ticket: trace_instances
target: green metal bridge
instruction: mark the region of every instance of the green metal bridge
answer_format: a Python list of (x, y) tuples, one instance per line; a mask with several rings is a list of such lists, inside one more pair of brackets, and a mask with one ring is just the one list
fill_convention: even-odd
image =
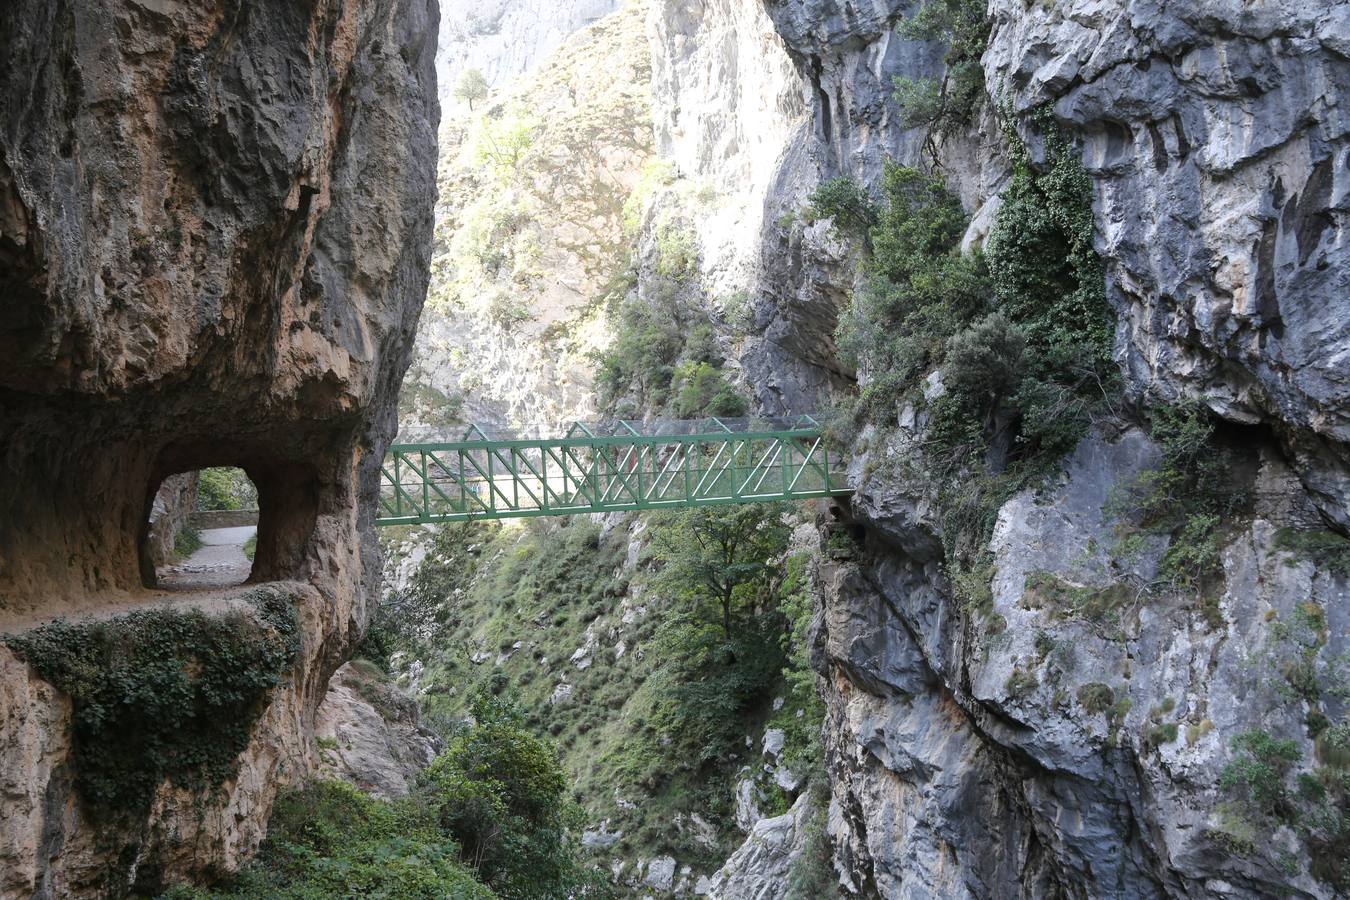
[(831, 458), (817, 420), (808, 415), (785, 419), (728, 419), (625, 421), (574, 423), (563, 438), (531, 438), (470, 426), (454, 440), (422, 440), (391, 445), (383, 464), (377, 525), (391, 525), (555, 515), (815, 498), (848, 494), (842, 458)]

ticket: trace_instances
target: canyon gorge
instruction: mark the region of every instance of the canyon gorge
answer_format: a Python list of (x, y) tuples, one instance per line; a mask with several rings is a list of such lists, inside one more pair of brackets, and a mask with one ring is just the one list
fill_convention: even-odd
[[(1350, 117), (1350, 3), (1333, 0), (1201, 0), (1188, 4), (1078, 0), (366, 0), (12, 0), (0, 13), (0, 460), (0, 897), (570, 897), (1340, 897), (1350, 895)], [(381, 462), (390, 443), (463, 432), (561, 435), (571, 421), (768, 417), (815, 413), (847, 467), (850, 497), (491, 523), (376, 526)], [(256, 488), (256, 548), (245, 584), (181, 589), (162, 577), (206, 472), (237, 466)]]

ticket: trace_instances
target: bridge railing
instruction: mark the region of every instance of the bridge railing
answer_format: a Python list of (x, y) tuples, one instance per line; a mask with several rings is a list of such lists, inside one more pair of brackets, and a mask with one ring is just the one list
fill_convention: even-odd
[[(807, 416), (789, 420), (711, 420), (575, 424), (562, 439), (491, 437), (486, 429), (471, 427), (460, 440), (394, 444), (382, 466), (379, 525), (441, 522), (814, 498), (848, 493), (842, 460), (831, 457), (817, 423)], [(765, 425), (788, 425), (777, 430), (763, 430)]]

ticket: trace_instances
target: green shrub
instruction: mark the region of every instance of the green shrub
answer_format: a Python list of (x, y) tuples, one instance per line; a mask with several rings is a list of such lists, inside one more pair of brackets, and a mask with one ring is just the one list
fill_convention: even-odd
[(45, 679), (71, 698), (73, 710), (73, 766), (76, 790), (88, 809), (99, 818), (136, 821), (146, 815), (156, 790), (165, 781), (196, 791), (211, 790), (235, 774), (238, 756), (248, 744), (254, 722), (266, 707), (269, 692), (294, 665), (300, 638), (290, 596), (277, 588), (259, 588), (249, 595), (253, 615), (239, 611), (212, 617), (198, 610), (150, 609), (111, 619), (69, 623), (59, 620), (2, 640)]
[(1114, 701), (1114, 692), (1108, 685), (1098, 682), (1092, 682), (1079, 687), (1076, 695), (1079, 703), (1085, 711), (1091, 714), (1103, 713), (1110, 709)]
[(837, 227), (857, 232), (865, 236), (877, 220), (877, 209), (870, 196), (853, 179), (846, 177), (837, 177), (821, 183), (811, 194), (809, 200), (809, 214), (814, 219), (831, 218)]
[[(1106, 302), (1104, 271), (1092, 247), (1093, 228), (1091, 183), (1072, 147), (1043, 110), (1031, 116), (1046, 142), (1045, 164), (1035, 170), (1014, 131), (1008, 129), (1014, 169), (984, 252), (962, 255), (958, 246), (967, 222), (959, 201), (934, 177), (890, 163), (885, 168), (865, 284), (841, 318), (837, 338), (842, 352), (857, 362), (867, 381), (852, 412), (856, 420), (889, 427), (903, 401), (927, 407), (929, 419), (924, 469), (937, 488), (937, 507), (949, 576), (955, 585), (978, 564), (999, 509), (1011, 495), (1042, 478), (1053, 463), (1078, 442), (1117, 379), (1110, 355), (1113, 317)], [(975, 3), (931, 3), (922, 16), (972, 15), (984, 20)], [(920, 395), (924, 380), (935, 367), (941, 369), (943, 393), (926, 403)]]
[(1004, 684), (1005, 691), (1010, 697), (1019, 698), (1027, 696), (1039, 687), (1039, 681), (1034, 671), (1015, 668)]
[(681, 418), (697, 418), (707, 416), (719, 416), (734, 417), (744, 416), (748, 410), (748, 404), (727, 381), (721, 371), (707, 362), (690, 363), (677, 367), (673, 384), (674, 396), (674, 413)]
[(1312, 561), (1317, 568), (1331, 573), (1341, 578), (1350, 577), (1350, 539), (1330, 530), (1299, 531), (1288, 528), (1278, 530), (1276, 537), (1276, 547)]
[(1097, 622), (1108, 622), (1117, 619), (1120, 611), (1131, 599), (1132, 593), (1126, 585), (1117, 583), (1101, 588), (1073, 585), (1051, 572), (1037, 570), (1027, 575), (1025, 582), (1025, 604), (1031, 608), (1047, 607), (1052, 613), (1065, 618), (1079, 618)]
[(1338, 724), (1324, 728), (1318, 738), (1317, 745), (1319, 756), (1327, 766), (1341, 770), (1350, 771), (1350, 721), (1344, 721)]
[(255, 560), (257, 544), (257, 536), (255, 532), (247, 538), (242, 547), (243, 554), (251, 561)]
[(1244, 789), (1257, 809), (1268, 810), (1278, 817), (1287, 817), (1290, 812), (1285, 778), (1292, 764), (1300, 759), (1300, 754), (1295, 741), (1276, 739), (1263, 729), (1243, 731), (1232, 739), (1231, 745), (1236, 755), (1225, 767), (1221, 774), (1219, 786), (1224, 789)]
[(686, 227), (668, 223), (659, 229), (656, 236), (656, 257), (654, 267), (656, 274), (675, 280), (685, 280), (697, 274), (698, 258), (697, 239), (692, 230)]
[(1004, 121), (1013, 160), (1013, 172), (985, 246), (997, 307), (1026, 331), (1029, 355), (1040, 375), (1098, 391), (1097, 379), (1110, 383), (1116, 369), (1110, 359), (1113, 319), (1105, 299), (1104, 267), (1093, 246), (1092, 184), (1072, 144), (1059, 131), (1047, 108), (1031, 114), (1045, 141), (1045, 166), (1034, 171), (1008, 117)]
[(1149, 723), (1145, 729), (1143, 739), (1145, 748), (1155, 748), (1163, 744), (1173, 742), (1178, 738), (1179, 729), (1177, 723)]
[(199, 530), (189, 525), (181, 528), (175, 536), (174, 543), (174, 556), (180, 560), (188, 558), (205, 544)]
[[(1293, 767), (1303, 758), (1295, 741), (1276, 738), (1260, 729), (1241, 732), (1231, 741), (1235, 755), (1222, 771), (1218, 786), (1236, 797), (1219, 806), (1220, 836), (1232, 829), (1222, 823), (1235, 821), (1251, 823), (1253, 829), (1285, 825), (1299, 836), (1310, 859), (1309, 874), (1341, 891), (1350, 890), (1350, 774), (1329, 765), (1310, 773), (1298, 773), (1292, 789), (1288, 781)], [(1343, 725), (1324, 730), (1317, 740), (1318, 754), (1325, 760), (1328, 743), (1340, 739), (1331, 733)], [(1256, 852), (1256, 844), (1238, 843), (1233, 849), (1246, 853)], [(1284, 867), (1289, 874), (1297, 874), (1297, 868)], [(1346, 743), (1350, 746), (1350, 731), (1346, 731)]]
[(1220, 804), (1216, 809), (1215, 822), (1207, 831), (1225, 845), (1230, 852), (1245, 856), (1255, 852), (1258, 835), (1256, 825), (1245, 815), (1245, 809), (1238, 804), (1226, 802)]
[(268, 823), (268, 836), (254, 862), (212, 890), (180, 887), (165, 894), (166, 900), (229, 900), (264, 897), (279, 900), (320, 900), (324, 898), (383, 898), (387, 900), (421, 900), (435, 897), (450, 900), (491, 900), (497, 895), (476, 880), (460, 860), (460, 847), (438, 829), (434, 810), (417, 797), (392, 802), (375, 799), (342, 782), (319, 781), (304, 789), (279, 795)]
[(596, 390), (600, 407), (613, 412), (624, 397), (631, 397), (643, 410), (672, 413), (685, 418), (713, 415), (740, 416), (747, 412), (747, 404), (725, 377), (711, 327), (704, 316), (682, 313), (674, 303), (655, 300), (648, 304), (635, 299), (619, 309), (610, 348), (597, 356)]
[(534, 900), (571, 897), (573, 891), (595, 880), (573, 857), (566, 830), (577, 823), (577, 810), (566, 800), (567, 781), (555, 750), (525, 730), (519, 708), (483, 692), (473, 700), (473, 724), (455, 736), (426, 772), (442, 830), (460, 845), (463, 860), (501, 897)]
[(815, 607), (815, 586), (807, 569), (809, 557), (799, 552), (786, 557), (783, 581), (779, 587), (780, 609), (787, 622), (787, 629), (779, 636), (785, 659), (782, 676), (785, 693), (783, 706), (771, 717), (770, 726), (783, 730), (785, 736), (783, 762), (794, 774), (806, 778), (808, 785), (814, 785), (822, 763), (820, 736), (825, 710), (809, 660), (808, 634)]
[(913, 389), (941, 357), (949, 338), (987, 308), (988, 288), (981, 256), (961, 256), (958, 246), (966, 220), (959, 201), (938, 179), (888, 161), (883, 170), (882, 194), (884, 202), (869, 235), (873, 253), (867, 264), (867, 282), (841, 317), (837, 336), (841, 351), (875, 375), (863, 393), (860, 413), (867, 418), (887, 418), (902, 393)]
[[(1222, 574), (1221, 552), (1225, 525), (1247, 504), (1246, 492), (1235, 483), (1233, 472), (1237, 468), (1234, 454), (1215, 442), (1213, 424), (1208, 414), (1196, 403), (1188, 402), (1173, 406), (1160, 406), (1150, 412), (1150, 434), (1161, 450), (1159, 464), (1142, 473), (1113, 497), (1110, 504), (1114, 511), (1132, 516), (1144, 530), (1172, 536), (1159, 570), (1163, 578), (1175, 588), (1199, 593)], [(1205, 604), (1201, 610), (1213, 628), (1224, 624), (1216, 604)], [(1128, 536), (1131, 526), (1123, 525), (1121, 531)]]
[(805, 834), (801, 852), (793, 861), (787, 875), (785, 900), (828, 900), (840, 897), (839, 878), (834, 869), (832, 847), (826, 828), (828, 816), (828, 794), (824, 789), (818, 788), (811, 792), (809, 803), (811, 804), (803, 825)]
[(242, 469), (228, 467), (204, 468), (198, 472), (196, 503), (197, 509), (208, 510), (233, 510), (257, 507), (257, 497), (256, 490)]
[(894, 98), (908, 127), (927, 127), (931, 152), (937, 155), (931, 139), (936, 135), (947, 135), (972, 121), (984, 102), (984, 72), (980, 60), (988, 40), (990, 25), (985, 13), (985, 4), (979, 0), (924, 0), (912, 17), (901, 21), (897, 28), (900, 35), (908, 40), (939, 41), (947, 45), (944, 61), (945, 70), (941, 80), (898, 77), (894, 79)]

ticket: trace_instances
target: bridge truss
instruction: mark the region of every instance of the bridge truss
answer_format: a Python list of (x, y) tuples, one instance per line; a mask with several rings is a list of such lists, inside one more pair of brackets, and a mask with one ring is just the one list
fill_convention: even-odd
[(390, 525), (555, 515), (814, 498), (848, 494), (842, 459), (830, 455), (817, 421), (809, 415), (786, 419), (709, 419), (574, 423), (563, 438), (533, 438), (501, 434), (471, 425), (455, 440), (422, 440), (392, 445), (383, 463), (377, 525)]

